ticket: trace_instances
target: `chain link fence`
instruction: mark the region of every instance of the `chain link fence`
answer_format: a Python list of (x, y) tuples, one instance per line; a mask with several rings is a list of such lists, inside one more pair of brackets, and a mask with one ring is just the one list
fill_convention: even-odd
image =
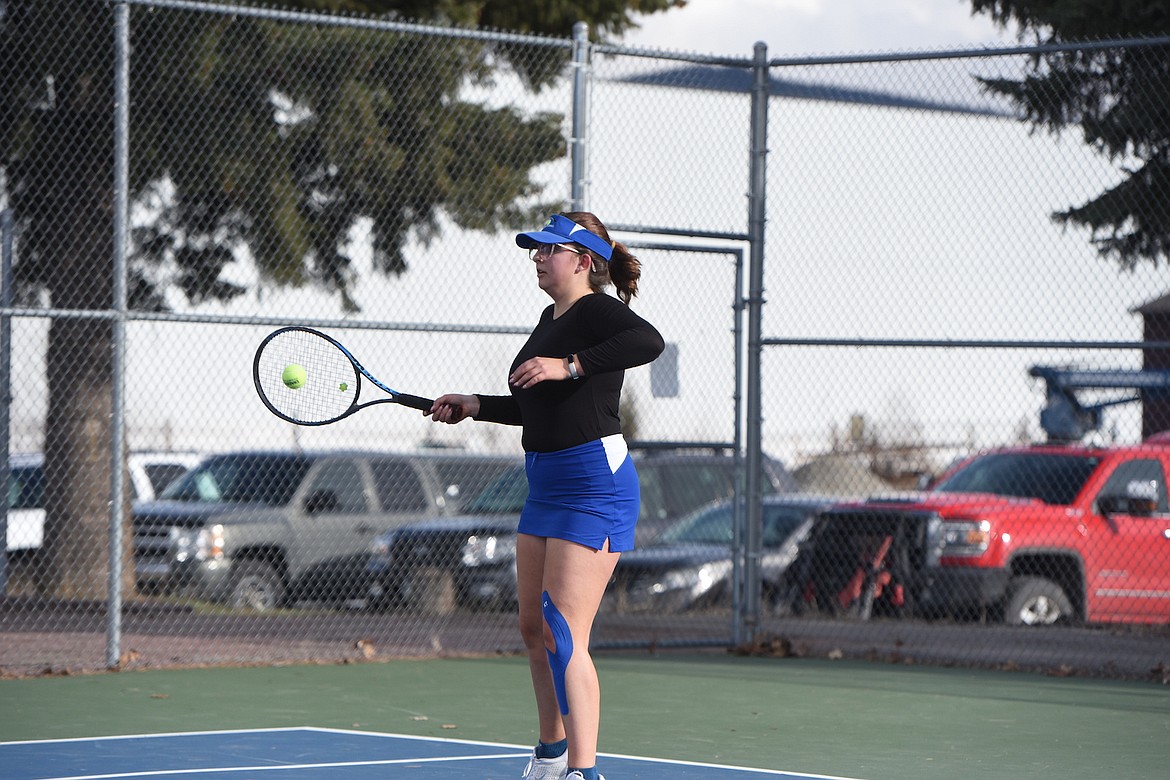
[[(5, 40), (3, 378), (8, 389), (7, 553), (0, 561), (0, 670), (20, 674), (113, 667), (345, 660), (522, 651), (513, 613), (515, 521), (526, 493), (518, 431), (486, 423), (437, 426), (407, 408), (374, 408), (323, 428), (292, 427), (265, 411), (249, 381), (254, 349), (275, 326), (300, 323), (329, 330), (377, 376), (408, 393), (505, 392), (505, 370), (546, 301), (512, 235), (557, 210), (587, 206), (639, 254), (645, 269), (635, 309), (662, 330), (669, 348), (655, 365), (628, 372), (622, 413), (643, 486), (638, 550), (623, 556), (592, 636), (597, 647), (717, 646), (770, 655), (853, 656), (1164, 679), (1170, 606), (1170, 548), (1165, 476), (1170, 450), (1126, 449), (1156, 430), (1163, 269), (1097, 257), (1090, 234), (1052, 217), (1117, 185), (1132, 159), (1110, 160), (1074, 134), (1038, 130), (984, 83), (1025, 78), (1038, 49), (790, 60), (732, 59), (500, 33), (172, 0), (120, 3), (8, 3), (2, 21)], [(1158, 60), (1162, 49), (1133, 43), (1087, 50)], [(962, 460), (989, 452), (926, 496), (915, 492)], [(1054, 437), (1102, 445), (1088, 452), (1036, 446)]]

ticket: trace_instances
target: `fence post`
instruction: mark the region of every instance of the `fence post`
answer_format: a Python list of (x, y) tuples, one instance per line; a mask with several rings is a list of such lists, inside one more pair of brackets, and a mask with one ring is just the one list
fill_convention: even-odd
[(571, 130), (571, 211), (584, 211), (587, 206), (587, 170), (586, 166), (588, 103), (589, 53), (588, 25), (584, 22), (577, 22), (573, 28), (572, 64), (573, 68), (573, 84)]
[[(11, 316), (5, 313), (0, 316), (0, 439), (2, 443), (3, 460), (0, 464), (0, 487), (3, 491), (4, 503), (0, 515), (0, 600), (7, 596), (8, 571), (7, 541), (8, 531), (8, 500), (10, 473), (9, 463), (11, 408)], [(0, 212), (0, 308), (6, 310), (11, 307), (14, 298), (12, 273), (14, 242), (13, 238), (14, 226), (13, 212), (9, 207)]]
[(754, 45), (753, 82), (751, 97), (751, 131), (748, 233), (750, 257), (748, 304), (748, 335), (746, 397), (746, 419), (747, 523), (743, 607), (737, 632), (739, 643), (754, 641), (760, 615), (762, 516), (761, 469), (762, 465), (761, 328), (764, 271), (767, 134), (769, 87), (769, 75), (766, 43), (758, 42)]
[(744, 287), (744, 266), (745, 254), (742, 247), (734, 249), (735, 273), (733, 310), (733, 338), (735, 354), (734, 375), (734, 449), (736, 481), (734, 487), (732, 510), (732, 596), (730, 633), (734, 647), (744, 643), (742, 617), (744, 613), (745, 571), (747, 529), (746, 474), (744, 454), (745, 431), (744, 402), (744, 366), (745, 362), (744, 333), (744, 314), (746, 306), (746, 291)]
[(128, 230), (129, 188), (129, 5), (123, 0), (115, 2), (114, 141), (113, 298), (114, 313), (111, 441), (110, 454), (112, 462), (107, 613), (107, 668), (116, 668), (120, 663), (123, 559), (124, 491), (124, 448), (125, 327), (127, 307), (126, 260)]

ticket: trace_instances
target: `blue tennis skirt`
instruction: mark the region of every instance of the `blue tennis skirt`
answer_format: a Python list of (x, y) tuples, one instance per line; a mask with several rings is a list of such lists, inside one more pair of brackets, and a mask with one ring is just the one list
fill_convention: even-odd
[(551, 452), (529, 452), (525, 455), (529, 494), (521, 514), (518, 532), (534, 536), (559, 538), (599, 550), (609, 541), (609, 551), (618, 552), (633, 550), (635, 541), (635, 529), (640, 507), (639, 479), (622, 435), (612, 435), (563, 450)]

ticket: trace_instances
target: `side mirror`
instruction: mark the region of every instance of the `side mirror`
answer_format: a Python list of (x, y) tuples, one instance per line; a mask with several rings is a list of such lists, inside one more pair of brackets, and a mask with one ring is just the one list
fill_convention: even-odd
[(310, 514), (316, 514), (324, 512), (336, 511), (340, 505), (339, 499), (333, 491), (325, 490), (318, 490), (310, 494), (306, 500), (305, 505), (305, 510)]
[(1126, 496), (1122, 495), (1104, 495), (1097, 498), (1097, 508), (1099, 513), (1106, 516), (1116, 514), (1120, 514), (1136, 516), (1150, 516), (1156, 511), (1156, 501), (1151, 498)]

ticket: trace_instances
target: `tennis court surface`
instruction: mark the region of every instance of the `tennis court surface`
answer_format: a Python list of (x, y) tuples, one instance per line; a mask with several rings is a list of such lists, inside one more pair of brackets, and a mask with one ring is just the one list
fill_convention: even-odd
[[(412, 780), (448, 780), (452, 778), (518, 778), (530, 749), (514, 745), (316, 728), (289, 728), (145, 735), (0, 743), (0, 761), (6, 780), (114, 780), (121, 778), (223, 778), (227, 780), (262, 777), (285, 780), (328, 777), (332, 780), (383, 780), (390, 777)], [(607, 770), (622, 778), (671, 778), (675, 780), (750, 780), (757, 777), (804, 778), (817, 776), (686, 762), (665, 761), (626, 756), (604, 755)]]
[[(610, 780), (722, 780), (773, 777), (833, 777), (866, 780), (1000, 780), (1010, 778), (1165, 780), (1170, 762), (1170, 685), (900, 664), (744, 657), (698, 653), (597, 653), (603, 700), (600, 770)], [(536, 736), (528, 662), (518, 657), (428, 659), (349, 664), (201, 668), (0, 679), (0, 776), (2, 780), (190, 778), (237, 780), (427, 780), (450, 777), (518, 780)]]

